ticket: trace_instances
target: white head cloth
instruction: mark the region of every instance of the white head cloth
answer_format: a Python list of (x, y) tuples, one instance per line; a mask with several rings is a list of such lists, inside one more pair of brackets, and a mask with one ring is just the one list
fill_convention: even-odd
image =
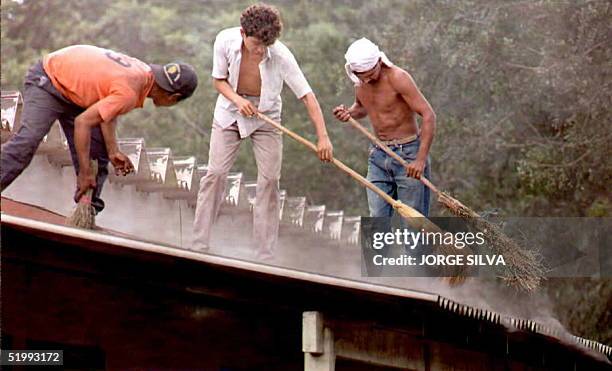
[(375, 67), (380, 58), (384, 64), (391, 67), (393, 65), (382, 51), (381, 52), (378, 46), (366, 38), (361, 38), (350, 45), (345, 55), (346, 62), (345, 67), (346, 72), (349, 77), (354, 83), (359, 84), (360, 82), (358, 78), (353, 72), (365, 72), (370, 70)]

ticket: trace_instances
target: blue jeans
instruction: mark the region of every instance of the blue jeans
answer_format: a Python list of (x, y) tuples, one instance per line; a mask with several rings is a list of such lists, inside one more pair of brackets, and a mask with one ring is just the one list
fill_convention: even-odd
[[(21, 125), (18, 130), (1, 148), (0, 185), (0, 190), (4, 190), (17, 178), (30, 163), (41, 141), (50, 130), (54, 122), (58, 120), (67, 139), (73, 164), (78, 175), (79, 167), (74, 140), (74, 119), (85, 110), (68, 100), (53, 86), (43, 68), (42, 63), (38, 62), (30, 68), (25, 78), (23, 100), (23, 109), (21, 117)], [(104, 207), (104, 202), (100, 197), (103, 185), (108, 175), (107, 167), (109, 160), (103, 136), (100, 127), (96, 126), (91, 131), (90, 157), (98, 161), (98, 171), (96, 179), (96, 186), (92, 199), (92, 205), (99, 213)]]
[[(394, 199), (398, 200), (407, 205), (412, 207), (427, 217), (429, 213), (430, 201), (430, 190), (422, 183), (417, 179), (406, 176), (406, 169), (400, 163), (389, 156), (382, 149), (370, 144), (369, 153), (367, 179)], [(371, 217), (390, 217), (394, 214), (392, 206), (374, 192), (368, 189), (367, 193), (369, 209)], [(396, 153), (409, 163), (415, 160), (420, 144), (420, 138), (406, 144), (388, 146)], [(423, 175), (428, 179), (430, 175), (430, 162), (428, 158)]]

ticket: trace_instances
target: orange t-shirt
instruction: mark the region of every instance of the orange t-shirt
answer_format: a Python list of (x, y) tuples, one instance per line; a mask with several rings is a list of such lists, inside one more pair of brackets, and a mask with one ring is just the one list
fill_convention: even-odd
[(87, 108), (99, 101), (98, 110), (102, 119), (106, 122), (135, 108), (141, 108), (153, 85), (154, 77), (149, 65), (137, 59), (110, 50), (88, 45), (77, 45), (64, 48), (49, 54), (43, 60), (43, 67), (57, 90), (66, 98), (80, 107)]

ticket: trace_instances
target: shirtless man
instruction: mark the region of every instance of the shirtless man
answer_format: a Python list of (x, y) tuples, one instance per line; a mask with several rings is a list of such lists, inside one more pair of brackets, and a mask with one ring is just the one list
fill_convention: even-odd
[(235, 160), (241, 143), (245, 138), (251, 138), (258, 172), (255, 204), (253, 214), (253, 233), (257, 256), (261, 259), (272, 259), (277, 241), (279, 224), (280, 198), (279, 184), (282, 156), (282, 139), (280, 131), (260, 120), (255, 113), (260, 112), (279, 122), (281, 118), (281, 93), (284, 82), (304, 104), (318, 136), (317, 154), (322, 161), (331, 161), (333, 149), (327, 133), (323, 116), (318, 101), (290, 50), (278, 40), (282, 27), (279, 13), (276, 8), (263, 4), (254, 4), (242, 12), (240, 26), (223, 30), (217, 35), (214, 45), (213, 68), (212, 74), (214, 87), (219, 93), (214, 113), (209, 153), (207, 173), (201, 180), (194, 222), (194, 250), (208, 250), (211, 228), (218, 214), (223, 198), (227, 175)]
[[(351, 117), (359, 119), (369, 116), (376, 136), (410, 164), (407, 170), (378, 147), (370, 145), (367, 179), (391, 196), (414, 208), (427, 217), (429, 211), (430, 191), (418, 180), (422, 176), (429, 177), (429, 161), (428, 156), (435, 132), (436, 116), (431, 106), (419, 90), (411, 76), (404, 70), (392, 64), (376, 45), (363, 37), (351, 45), (345, 55), (347, 62), (345, 67), (348, 75), (355, 85), (355, 101), (349, 109), (343, 105), (335, 107), (333, 111), (336, 118), (345, 122)], [(367, 191), (370, 216), (375, 217), (393, 216), (393, 208), (372, 191)], [(422, 124), (419, 131), (416, 121), (416, 113), (422, 117)]]

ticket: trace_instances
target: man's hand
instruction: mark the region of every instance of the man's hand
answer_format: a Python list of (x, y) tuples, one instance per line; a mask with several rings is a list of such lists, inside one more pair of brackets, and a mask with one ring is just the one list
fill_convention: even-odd
[(425, 166), (425, 162), (426, 161), (417, 159), (409, 164), (406, 168), (408, 177), (409, 176), (418, 179), (420, 179), (423, 174)]
[(130, 159), (126, 155), (119, 151), (109, 155), (109, 159), (113, 165), (116, 175), (121, 175), (126, 176), (134, 171), (134, 167)]
[(258, 111), (256, 107), (248, 100), (244, 98), (240, 97), (238, 97), (234, 103), (236, 104), (240, 113), (241, 114), (246, 117), (251, 117), (255, 115)]
[(345, 106), (343, 105), (339, 105), (333, 109), (333, 113), (336, 118), (341, 121), (344, 122), (348, 121), (351, 116), (350, 113), (349, 109)]
[(317, 145), (317, 152), (318, 156), (321, 161), (328, 162), (332, 161), (333, 157), (333, 147), (327, 135), (319, 138)]
[(74, 197), (74, 201), (78, 203), (82, 196), (91, 188), (96, 188), (96, 180), (90, 167), (86, 169), (80, 169), (77, 179), (77, 191)]

